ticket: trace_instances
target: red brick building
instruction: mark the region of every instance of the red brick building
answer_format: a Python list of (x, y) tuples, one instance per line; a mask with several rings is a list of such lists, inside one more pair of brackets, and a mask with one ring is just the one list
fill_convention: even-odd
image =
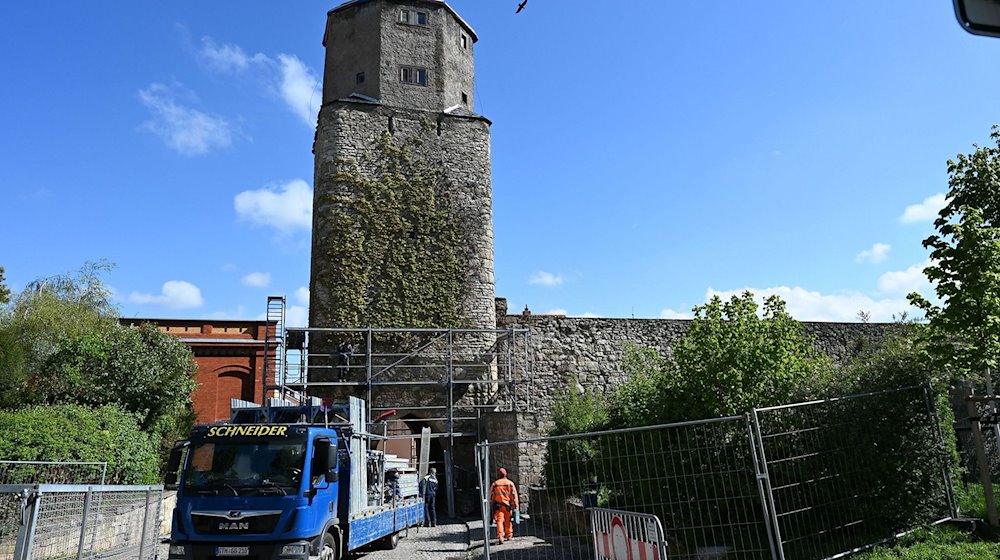
[(265, 355), (266, 322), (252, 320), (156, 319), (138, 319), (122, 319), (123, 324), (155, 323), (161, 331), (179, 338), (191, 349), (198, 365), (196, 377), (197, 387), (192, 396), (197, 423), (207, 423), (230, 418), (230, 398), (236, 398), (261, 403), (263, 394)]

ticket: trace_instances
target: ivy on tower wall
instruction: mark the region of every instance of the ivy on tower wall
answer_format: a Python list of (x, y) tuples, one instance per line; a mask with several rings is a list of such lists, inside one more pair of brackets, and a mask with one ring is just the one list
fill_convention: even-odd
[(450, 186), (442, 166), (429, 163), (419, 155), (420, 137), (398, 140), (386, 131), (373, 147), (358, 158), (340, 158), (328, 168), (326, 180), (336, 185), (321, 206), (329, 208), (327, 217), (335, 239), (324, 240), (323, 259), (330, 263), (326, 273), (315, 281), (329, 294), (329, 307), (324, 311), (332, 325), (351, 328), (365, 327), (392, 328), (466, 327), (469, 322), (462, 309), (466, 295), (465, 268), (457, 250), (464, 237), (460, 224), (452, 212), (449, 198)]

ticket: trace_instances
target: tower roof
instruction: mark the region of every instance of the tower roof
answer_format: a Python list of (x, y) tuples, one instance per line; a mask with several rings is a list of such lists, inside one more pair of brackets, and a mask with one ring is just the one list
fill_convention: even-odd
[[(478, 37), (474, 29), (449, 5), (443, 0), (411, 0), (409, 1), (420, 2), (444, 7), (465, 29), (469, 34), (473, 42), (478, 42)], [(328, 11), (328, 15), (351, 9), (353, 7), (373, 1), (374, 0), (348, 0), (342, 4)]]

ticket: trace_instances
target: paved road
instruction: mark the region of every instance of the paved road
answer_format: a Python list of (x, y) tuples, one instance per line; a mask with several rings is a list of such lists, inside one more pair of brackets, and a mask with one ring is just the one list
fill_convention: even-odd
[[(348, 560), (464, 560), (469, 541), (469, 532), (466, 523), (458, 521), (439, 525), (435, 527), (411, 528), (408, 535), (401, 539), (396, 550), (382, 550), (372, 547), (348, 555)], [(168, 551), (168, 545), (162, 544), (160, 548), (160, 560), (166, 560)]]
[(435, 527), (410, 528), (409, 536), (402, 538), (396, 550), (366, 550), (349, 556), (353, 559), (362, 560), (457, 560), (465, 558), (465, 552), (468, 548), (469, 539), (468, 526), (461, 521), (442, 524)]
[[(516, 526), (514, 530), (515, 537), (501, 545), (497, 544), (495, 527), (490, 527), (490, 560), (538, 560), (591, 558), (592, 554), (586, 539), (562, 536), (541, 525), (535, 523), (529, 519), (525, 519), (521, 524)], [(472, 560), (484, 558), (483, 526), (481, 521), (469, 521), (470, 546), (467, 556)]]

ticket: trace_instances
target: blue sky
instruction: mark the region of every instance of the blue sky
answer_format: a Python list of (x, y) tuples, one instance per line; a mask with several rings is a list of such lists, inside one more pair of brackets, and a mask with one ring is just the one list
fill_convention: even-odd
[[(683, 317), (713, 293), (779, 293), (799, 320), (855, 320), (860, 309), (883, 321), (906, 309), (905, 294), (914, 289), (930, 292), (920, 273), (928, 254), (920, 245), (947, 190), (946, 160), (989, 140), (990, 125), (1000, 122), (1000, 40), (971, 36), (957, 26), (950, 1), (734, 2), (534, 0), (516, 17), (514, 0), (456, 0), (450, 3), (477, 30), (475, 110), (491, 118), (497, 294), (508, 298), (511, 310), (619, 317)], [(3, 203), (1, 263), (15, 292), (33, 279), (74, 271), (86, 261), (108, 259), (117, 265), (106, 277), (125, 317), (237, 319), (262, 317), (268, 294), (288, 295), (292, 322), (303, 324), (308, 294), (313, 135), (322, 68), (325, 14), (333, 2), (116, 2), (16, 2), (6, 7), (0, 47), (4, 87), (0, 88), (0, 186)]]

